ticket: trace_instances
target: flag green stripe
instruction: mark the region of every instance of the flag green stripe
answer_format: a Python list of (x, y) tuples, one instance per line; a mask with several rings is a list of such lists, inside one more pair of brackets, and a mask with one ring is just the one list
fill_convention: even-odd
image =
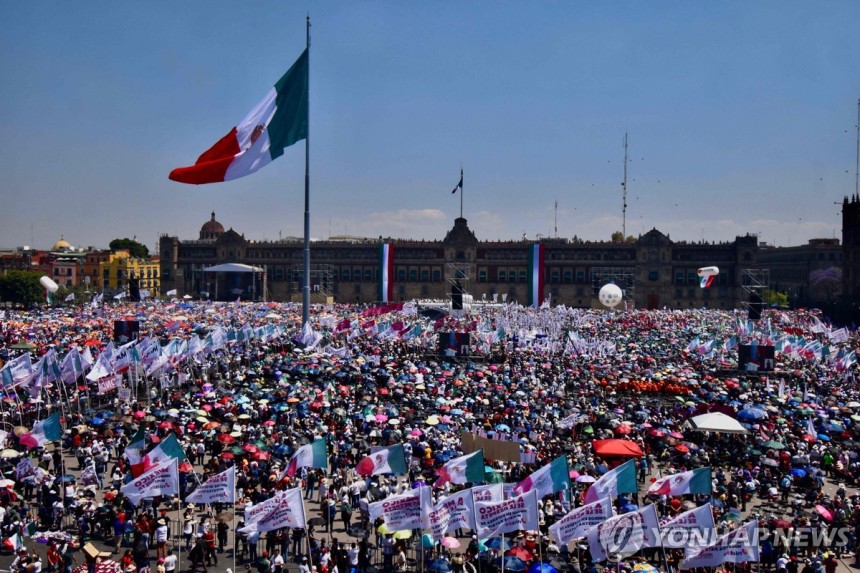
[(284, 149), (307, 137), (308, 129), (308, 99), (309, 77), (308, 54), (306, 49), (293, 65), (275, 85), (276, 94), (276, 110), (267, 127), (270, 144), (269, 154), (273, 160), (284, 154)]

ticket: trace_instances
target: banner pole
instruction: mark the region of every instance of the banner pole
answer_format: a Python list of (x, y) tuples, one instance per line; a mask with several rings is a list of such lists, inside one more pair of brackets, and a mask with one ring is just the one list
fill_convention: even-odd
[(304, 200), (304, 235), (303, 268), (302, 326), (308, 323), (309, 319), (310, 297), (310, 205), (309, 160), (310, 147), (309, 120), (310, 115), (309, 111), (310, 71), (310, 21), (308, 13), (306, 21), (306, 41), (308, 84), (307, 123), (305, 138), (306, 143)]

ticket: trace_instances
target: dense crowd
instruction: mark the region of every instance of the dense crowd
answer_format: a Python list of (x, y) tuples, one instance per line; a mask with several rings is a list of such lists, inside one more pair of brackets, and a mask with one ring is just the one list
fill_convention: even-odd
[[(317, 307), (304, 329), (295, 305), (169, 302), (39, 309), (28, 312), (6, 310), (0, 324), (0, 354), (7, 362), (2, 413), (6, 436), (0, 457), (5, 489), (0, 490), (0, 521), (6, 546), (17, 553), (11, 569), (34, 573), (86, 566), (93, 572), (99, 559), (80, 551), (90, 540), (111, 547), (117, 567), (144, 572), (234, 567), (231, 559), (268, 573), (296, 565), (302, 573), (471, 569), (516, 569), (536, 564), (571, 571), (594, 570), (587, 543), (557, 544), (548, 528), (578, 504), (588, 485), (627, 458), (596, 455), (593, 439), (629, 439), (644, 452), (636, 461), (642, 491), (614, 499), (618, 512), (653, 502), (664, 519), (701, 504), (711, 503), (719, 532), (729, 531), (751, 515), (766, 530), (798, 535), (811, 530), (848, 531), (851, 535), (835, 546), (762, 542), (762, 561), (773, 570), (804, 573), (835, 568), (835, 559), (852, 551), (860, 514), (857, 482), (860, 471), (855, 430), (860, 419), (860, 390), (854, 377), (854, 332), (829, 326), (815, 312), (771, 310), (754, 323), (741, 311), (609, 311), (488, 305), (458, 315), (410, 304)], [(431, 487), (434, 501), (463, 486), (433, 487), (439, 466), (462, 454), (461, 432), (521, 444), (519, 461), (486, 460), (485, 481), (515, 484), (559, 456), (567, 457), (572, 488), (540, 500), (540, 528), (501, 540), (476, 539), (469, 531), (450, 532), (452, 541), (439, 545), (420, 532), (391, 532), (369, 516), (369, 504), (417, 487)], [(174, 435), (182, 449), (179, 495), (143, 499), (136, 507), (120, 490), (136, 472), (125, 452), (142, 427), (148, 451)], [(310, 518), (307, 528), (243, 533), (243, 509), (290, 487), (302, 487)], [(712, 467), (712, 494), (680, 497), (644, 495), (652, 479), (698, 467)], [(236, 468), (236, 504), (198, 507), (184, 500), (200, 483), (232, 466)], [(409, 465), (405, 475), (358, 476), (354, 468), (374, 447), (403, 444)], [(708, 433), (691, 428), (689, 418), (705, 412), (723, 412), (745, 424), (747, 435)], [(298, 448), (324, 438), (327, 458), (325, 468), (303, 468), (291, 477), (283, 471)], [(677, 569), (684, 552), (645, 552), (618, 565), (632, 570)], [(60, 411), (62, 440), (38, 445), (27, 440), (35, 423)], [(738, 347), (776, 348), (774, 365), (738, 363)], [(469, 347), (440, 353), (438, 339), (447, 332), (469, 333)], [(137, 338), (113, 341), (115, 320), (139, 321)], [(19, 365), (26, 352), (32, 357), (26, 380)], [(40, 542), (47, 546), (46, 563), (31, 547)]]

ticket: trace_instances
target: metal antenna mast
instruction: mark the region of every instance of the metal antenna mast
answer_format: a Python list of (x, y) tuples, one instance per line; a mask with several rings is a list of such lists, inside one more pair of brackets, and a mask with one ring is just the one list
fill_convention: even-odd
[(627, 176), (628, 154), (628, 136), (627, 131), (625, 131), (624, 142), (624, 159), (623, 174), (624, 178), (622, 183), (623, 195), (622, 222), (622, 241), (626, 240), (626, 221), (627, 199)]
[(856, 155), (855, 178), (855, 195), (860, 194), (860, 98), (858, 98), (858, 109), (857, 132), (857, 148)]

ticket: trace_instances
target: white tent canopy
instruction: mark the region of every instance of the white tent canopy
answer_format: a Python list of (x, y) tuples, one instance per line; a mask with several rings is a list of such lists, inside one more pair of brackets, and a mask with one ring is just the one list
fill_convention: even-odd
[(691, 417), (690, 422), (695, 430), (722, 433), (733, 433), (744, 434), (749, 432), (738, 421), (725, 414), (718, 412)]
[(213, 266), (203, 269), (204, 272), (237, 272), (242, 273), (255, 272), (259, 273), (264, 271), (262, 268), (239, 263), (226, 263), (219, 265)]

